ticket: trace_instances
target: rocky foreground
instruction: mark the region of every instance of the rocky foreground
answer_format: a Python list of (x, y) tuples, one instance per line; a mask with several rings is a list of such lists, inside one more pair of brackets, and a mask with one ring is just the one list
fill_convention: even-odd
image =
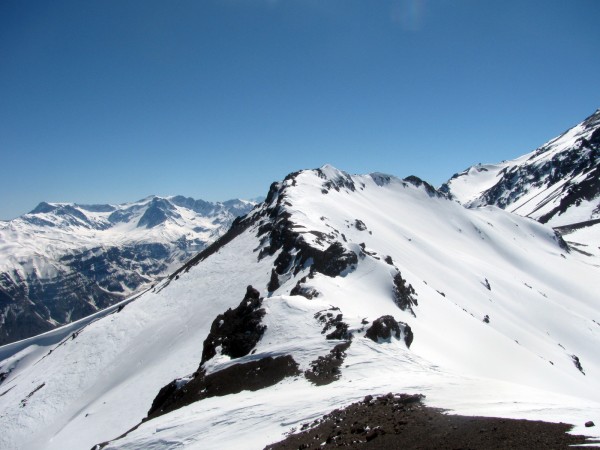
[[(421, 401), (423, 395), (389, 394), (375, 398), (369, 395), (361, 402), (357, 402), (343, 409), (337, 409), (311, 423), (303, 424), (299, 433), (289, 435), (284, 441), (267, 446), (264, 450), (315, 449), (345, 447), (363, 449), (523, 449), (566, 449), (573, 445), (590, 444), (583, 435), (566, 434), (573, 426), (562, 423), (453, 415), (445, 414), (442, 410), (425, 406)], [(585, 448), (600, 448), (600, 444)]]

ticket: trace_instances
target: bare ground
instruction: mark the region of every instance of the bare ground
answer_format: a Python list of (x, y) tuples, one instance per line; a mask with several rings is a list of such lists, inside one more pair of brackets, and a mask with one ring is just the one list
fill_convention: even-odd
[[(342, 410), (335, 410), (322, 418), (302, 426), (298, 433), (289, 435), (285, 440), (265, 447), (270, 450), (323, 449), (341, 447), (356, 449), (447, 449), (451, 450), (484, 449), (565, 449), (572, 445), (589, 443), (584, 436), (566, 434), (572, 428), (570, 424), (482, 417), (450, 415), (439, 409), (427, 407), (421, 401), (422, 395), (389, 394), (375, 398), (367, 396), (364, 401), (353, 404)], [(600, 445), (586, 448), (600, 448)]]

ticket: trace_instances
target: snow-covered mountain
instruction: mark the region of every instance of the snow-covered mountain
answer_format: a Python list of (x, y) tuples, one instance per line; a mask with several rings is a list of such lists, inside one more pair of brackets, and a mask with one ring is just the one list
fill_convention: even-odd
[(550, 226), (492, 207), (467, 209), (414, 176), (403, 180), (385, 174), (349, 175), (330, 166), (299, 172), (272, 186), (264, 203), (234, 223), (228, 232), (152, 289), (82, 321), (0, 348), (0, 449), (85, 449), (111, 440), (104, 449), (259, 449), (284, 437), (287, 432), (330, 411), (371, 395), (393, 392), (426, 394), (425, 403), (457, 413), (560, 421), (575, 424), (577, 433), (600, 435), (597, 428), (583, 428), (586, 421), (600, 422), (600, 306), (598, 269), (582, 253), (572, 252)]
[(453, 176), (441, 189), (468, 207), (476, 207), (484, 205), (493, 205), (552, 226), (560, 230), (570, 242), (575, 243), (577, 249), (599, 255), (600, 235), (600, 163), (600, 109), (594, 114), (556, 138), (537, 149), (514, 160), (493, 164), (479, 164)]
[(42, 203), (29, 213), (11, 221), (0, 223), (0, 345), (34, 335), (81, 318), (124, 299), (172, 271), (226, 231), (235, 218), (251, 210), (255, 202), (232, 200), (221, 203), (212, 203), (181, 196), (163, 198), (152, 196), (136, 202), (118, 205), (83, 205), (59, 203)]

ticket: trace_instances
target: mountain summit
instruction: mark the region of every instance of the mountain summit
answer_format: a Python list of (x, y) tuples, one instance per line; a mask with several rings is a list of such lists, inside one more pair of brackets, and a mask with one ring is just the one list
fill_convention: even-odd
[[(162, 448), (262, 448), (317, 417), (369, 396), (394, 392), (426, 395), (426, 404), (460, 413), (573, 423), (581, 433), (587, 420), (600, 423), (600, 309), (595, 281), (599, 272), (579, 253), (571, 251), (551, 227), (491, 206), (468, 210), (418, 178), (399, 179), (385, 174), (351, 175), (328, 165), (319, 169), (296, 172), (271, 185), (265, 202), (232, 223), (230, 230), (153, 289), (88, 319), (25, 341), (0, 348), (0, 408), (4, 430), (0, 439), (0, 448), (58, 449), (78, 448), (133, 449)], [(357, 439), (367, 432), (356, 429)]]

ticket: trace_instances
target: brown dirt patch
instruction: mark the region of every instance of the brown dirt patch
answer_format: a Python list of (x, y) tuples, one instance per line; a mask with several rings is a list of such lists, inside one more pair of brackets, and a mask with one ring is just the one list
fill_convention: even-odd
[(389, 394), (375, 398), (367, 396), (364, 401), (353, 404), (342, 410), (335, 410), (322, 418), (308, 424), (304, 424), (300, 433), (291, 435), (281, 442), (269, 445), (266, 449), (280, 450), (297, 449), (323, 449), (339, 447), (385, 450), (394, 449), (529, 449), (567, 449), (570, 445), (586, 443), (585, 437), (566, 434), (573, 426), (566, 424), (559, 424), (536, 421), (450, 415), (444, 414), (442, 410), (428, 407), (421, 403), (422, 395)]

